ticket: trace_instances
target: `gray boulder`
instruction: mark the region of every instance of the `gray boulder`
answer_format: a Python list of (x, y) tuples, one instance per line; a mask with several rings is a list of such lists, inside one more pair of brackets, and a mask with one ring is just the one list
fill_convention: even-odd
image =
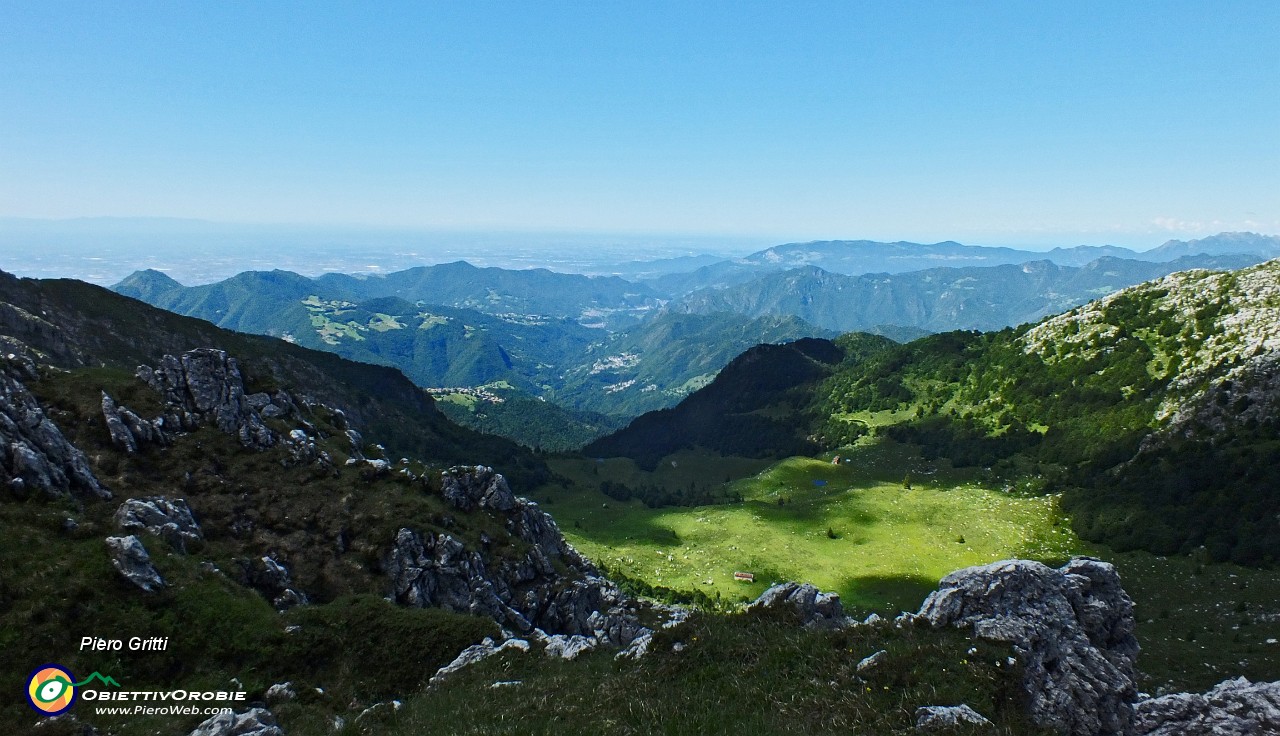
[(1253, 683), (1242, 677), (1222, 682), (1205, 694), (1183, 693), (1171, 694), (1143, 701), (1138, 704), (1135, 732), (1136, 736), (1183, 736), (1189, 734), (1211, 734), (1215, 736), (1261, 736), (1265, 734), (1280, 734), (1280, 682)]
[(175, 551), (186, 553), (187, 543), (202, 540), (202, 532), (185, 500), (160, 497), (151, 497), (136, 499), (128, 499), (120, 506), (115, 515), (115, 522), (121, 530), (132, 533), (145, 531), (165, 539)]
[(292, 682), (284, 682), (271, 685), (266, 691), (264, 697), (269, 702), (287, 701), (296, 699), (297, 695), (292, 685)]
[(129, 409), (119, 406), (106, 392), (102, 392), (101, 408), (113, 444), (119, 448), (130, 454), (136, 453), (140, 447), (150, 444), (158, 444), (165, 445), (170, 443), (170, 439), (163, 429), (165, 420), (161, 418), (149, 421), (143, 419)]
[(279, 727), (273, 714), (265, 708), (254, 708), (241, 713), (224, 713), (213, 716), (196, 727), (188, 736), (284, 736), (284, 731)]
[(565, 660), (573, 660), (582, 654), (593, 650), (600, 646), (600, 641), (594, 637), (589, 637), (581, 635), (567, 635), (557, 634), (545, 638), (545, 655)]
[(150, 557), (141, 541), (135, 535), (116, 537), (108, 537), (105, 541), (111, 561), (116, 570), (127, 580), (147, 592), (153, 592), (164, 586), (164, 581), (151, 563)]
[(1134, 635), (1133, 603), (1121, 586), (1113, 565), (1091, 558), (1076, 558), (1058, 570), (1033, 561), (1013, 560), (964, 569), (949, 574), (926, 600), (913, 620), (937, 627), (950, 626), (969, 628), (977, 637), (1011, 644), (1024, 669), (1023, 687), (1029, 696), (1031, 719), (1036, 725), (1074, 736), (1130, 733), (1137, 694), (1134, 676), (1138, 645)]
[(804, 626), (821, 627), (838, 627), (848, 623), (838, 594), (820, 592), (814, 585), (791, 582), (783, 582), (770, 587), (748, 606), (748, 610), (774, 609), (787, 607), (794, 608)]
[(74, 495), (105, 499), (111, 498), (111, 493), (101, 484), (92, 471), (84, 454), (69, 442), (21, 381), (5, 372), (0, 372), (0, 481), (22, 496), (38, 491), (52, 498)]
[(962, 704), (958, 706), (926, 706), (916, 709), (916, 729), (925, 732), (929, 732), (949, 730), (964, 726), (991, 726), (992, 722), (975, 711), (970, 706)]

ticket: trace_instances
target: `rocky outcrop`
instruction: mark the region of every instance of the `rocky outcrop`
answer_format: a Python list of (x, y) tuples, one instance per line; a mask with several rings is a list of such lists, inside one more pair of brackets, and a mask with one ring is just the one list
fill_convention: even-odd
[(203, 722), (192, 731), (188, 736), (284, 736), (284, 731), (279, 727), (273, 714), (265, 708), (255, 708), (241, 713), (227, 712), (214, 716)]
[(130, 454), (136, 453), (140, 447), (150, 444), (168, 445), (172, 440), (164, 430), (165, 420), (161, 417), (154, 420), (145, 420), (127, 408), (121, 407), (106, 392), (102, 392), (102, 411), (113, 445)]
[(1182, 736), (1188, 734), (1212, 734), (1216, 736), (1257, 736), (1280, 733), (1280, 682), (1252, 683), (1242, 677), (1223, 682), (1205, 694), (1177, 693), (1146, 700), (1138, 704), (1135, 732), (1136, 736)]
[(141, 541), (134, 535), (115, 537), (108, 537), (105, 541), (112, 564), (120, 575), (146, 592), (153, 592), (164, 586), (164, 581), (151, 563), (150, 557)]
[(518, 555), (494, 555), (487, 548), (470, 549), (449, 534), (421, 533), (405, 527), (399, 530), (384, 567), (391, 581), (392, 597), (401, 604), (420, 607), (436, 606), (489, 617), (520, 632), (541, 631), (551, 635), (582, 636), (594, 643), (623, 647), (652, 632), (638, 622), (639, 602), (626, 596), (565, 541), (554, 521), (531, 501), (515, 497), (502, 476), (483, 466), (447, 470), (442, 479), (442, 491), (449, 503), (461, 511), (484, 510), (497, 516), (523, 553)]
[(746, 610), (773, 610), (783, 608), (790, 608), (795, 610), (803, 625), (813, 627), (838, 627), (850, 623), (844, 614), (843, 607), (838, 594), (820, 592), (814, 585), (785, 582), (770, 587), (748, 606)]
[(1076, 558), (1058, 570), (1026, 560), (1012, 560), (963, 569), (949, 574), (926, 600), (913, 620), (936, 626), (954, 626), (970, 629), (977, 637), (1011, 644), (1023, 668), (1023, 686), (1028, 695), (1031, 719), (1036, 725), (1074, 736), (1131, 733), (1137, 692), (1134, 676), (1138, 645), (1134, 635), (1133, 603), (1121, 586), (1113, 565), (1091, 558)]
[(258, 559), (238, 561), (242, 571), (241, 582), (256, 589), (271, 601), (277, 610), (283, 611), (293, 606), (308, 603), (308, 597), (295, 587), (287, 567), (269, 554)]
[(69, 442), (56, 425), (41, 408), (35, 398), (21, 381), (4, 371), (0, 373), (0, 481), (21, 497), (33, 492), (40, 492), (50, 497), (73, 495), (109, 499), (112, 495), (99, 481), (90, 468), (84, 454)]
[(916, 709), (916, 729), (925, 732), (949, 731), (961, 727), (980, 727), (992, 725), (991, 721), (975, 711), (969, 706), (964, 704), (956, 706), (926, 706)]
[[(244, 447), (261, 450), (273, 446), (279, 438), (263, 422), (261, 413), (269, 405), (277, 406), (281, 416), (287, 406), (273, 404), (269, 396), (264, 402), (258, 394), (252, 403), (245, 393), (243, 380), (237, 361), (224, 351), (211, 348), (201, 348), (184, 353), (179, 357), (165, 354), (157, 367), (139, 366), (136, 375), (164, 397), (168, 410), (163, 419), (166, 427), (179, 426), (187, 430), (206, 423), (216, 425), (221, 431), (236, 436)], [(254, 403), (262, 404), (261, 408), (255, 408)]]
[(316, 463), (324, 465), (332, 465), (332, 459), (304, 429), (293, 429), (283, 439), (282, 443), (289, 453), (292, 461), (296, 464), (303, 464)]
[(128, 499), (120, 506), (115, 515), (115, 522), (121, 530), (132, 533), (143, 531), (156, 535), (167, 541), (175, 551), (186, 553), (188, 543), (202, 541), (202, 532), (195, 520), (189, 507), (184, 499), (169, 499), (162, 496), (136, 499)]
[(430, 679), (430, 684), (438, 684), (450, 675), (472, 664), (505, 651), (513, 651), (528, 652), (530, 648), (529, 642), (522, 639), (510, 638), (497, 645), (492, 637), (486, 637), (482, 642), (466, 648), (450, 663), (440, 668)]

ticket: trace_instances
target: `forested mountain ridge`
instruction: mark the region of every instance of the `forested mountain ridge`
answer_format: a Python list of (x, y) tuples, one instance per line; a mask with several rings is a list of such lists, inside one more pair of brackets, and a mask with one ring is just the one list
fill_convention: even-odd
[[(288, 272), (249, 272), (210, 286), (184, 287), (158, 272), (138, 272), (113, 288), (118, 292), (231, 329), (276, 337), (355, 360), (397, 367), (418, 385), (429, 388), (475, 388), (501, 382), (530, 396), (558, 403), (567, 410), (628, 417), (672, 404), (710, 380), (731, 358), (755, 344), (834, 334), (788, 316), (747, 317), (728, 313), (709, 315), (663, 314), (615, 331), (585, 326), (578, 319), (532, 314), (497, 313), (409, 300), (396, 296), (362, 298), (351, 285), (364, 280), (333, 276), (311, 279)], [(583, 429), (597, 424), (581, 416), (577, 421)], [(535, 445), (532, 434), (511, 435)], [(566, 417), (546, 415), (545, 419), (558, 424)], [(485, 427), (514, 426), (509, 421)], [(522, 401), (526, 408), (542, 409)], [(508, 407), (494, 406), (500, 414)]]

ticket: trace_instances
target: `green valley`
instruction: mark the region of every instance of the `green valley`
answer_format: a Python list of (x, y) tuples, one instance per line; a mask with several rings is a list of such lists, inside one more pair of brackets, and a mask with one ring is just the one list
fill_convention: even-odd
[[(754, 598), (776, 582), (801, 579), (840, 593), (844, 601), (865, 610), (891, 614), (915, 608), (943, 575), (957, 568), (1012, 557), (1051, 560), (1064, 559), (1081, 548), (1057, 506), (1057, 497), (1010, 493), (978, 471), (952, 469), (947, 462), (927, 462), (911, 449), (888, 440), (867, 440), (840, 451), (815, 457), (791, 457), (716, 489), (721, 494), (742, 500), (713, 505), (646, 507), (640, 499), (621, 501), (599, 492), (565, 496), (545, 487), (542, 491), (555, 501), (548, 507), (573, 543), (614, 574), (687, 593), (696, 591), (729, 605)], [(651, 482), (680, 487), (679, 468), (702, 481), (716, 473), (749, 472), (753, 466), (744, 460), (736, 467), (705, 454), (684, 452), (670, 456)], [(552, 469), (585, 486), (593, 480), (637, 483), (617, 461), (607, 461), (593, 474), (579, 461), (552, 461)], [(754, 583), (735, 582), (734, 572), (753, 572)]]

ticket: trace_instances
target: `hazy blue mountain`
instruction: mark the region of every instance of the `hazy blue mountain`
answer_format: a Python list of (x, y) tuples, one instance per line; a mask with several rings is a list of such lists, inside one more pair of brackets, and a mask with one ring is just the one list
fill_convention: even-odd
[(851, 275), (912, 272), (943, 267), (985, 267), (1020, 264), (1044, 259), (1058, 265), (1081, 266), (1101, 257), (1142, 258), (1140, 254), (1128, 249), (1114, 246), (1079, 246), (1042, 252), (1003, 247), (971, 246), (952, 241), (929, 244), (902, 242), (859, 241), (819, 241), (778, 245), (741, 258), (705, 265), (691, 272), (669, 274), (653, 278), (650, 282), (655, 289), (676, 297), (704, 288), (724, 288), (746, 283), (767, 274), (809, 267), (816, 267), (835, 274)]
[(631, 281), (641, 281), (659, 278), (667, 275), (689, 273), (697, 269), (726, 261), (724, 255), (700, 254), (696, 255), (648, 260), (640, 260), (610, 265), (607, 270), (609, 274)]
[(1260, 262), (1257, 256), (1193, 256), (1162, 264), (1105, 257), (1081, 267), (1060, 266), (1046, 260), (990, 267), (940, 268), (897, 274), (881, 273), (852, 276), (833, 273), (811, 266), (770, 274), (738, 286), (697, 291), (668, 306), (668, 310), (695, 313), (733, 312), (750, 316), (793, 315), (819, 327), (843, 331), (885, 331), (885, 325), (939, 332), (957, 329), (993, 329), (1030, 322), (1143, 281), (1190, 268), (1237, 268)]
[(702, 288), (723, 288), (745, 283), (766, 274), (813, 266), (832, 273), (847, 275), (912, 272), (942, 267), (952, 268), (1015, 265), (1042, 260), (1061, 266), (1081, 267), (1103, 257), (1131, 260), (1165, 262), (1192, 255), (1253, 255), (1263, 259), (1280, 256), (1280, 237), (1241, 233), (1225, 233), (1191, 242), (1171, 241), (1155, 249), (1140, 252), (1117, 245), (1058, 247), (1048, 251), (1036, 251), (1005, 247), (974, 246), (951, 241), (928, 244), (907, 242), (847, 241), (818, 241), (777, 245), (741, 258), (711, 263), (684, 273), (669, 273), (648, 278), (647, 282), (656, 290), (678, 298)]
[[(877, 273), (897, 273), (941, 267), (991, 266), (1020, 263), (1049, 258), (1046, 253), (1003, 247), (973, 246), (951, 241), (929, 244), (905, 242), (860, 241), (820, 241), (779, 245), (751, 255), (743, 260), (749, 263), (781, 269), (791, 269), (806, 266), (817, 266), (832, 272), (844, 274)], [(1050, 260), (1078, 258), (1075, 248), (1059, 248), (1057, 257)], [(1131, 257), (1134, 252), (1121, 248), (1115, 249)]]
[(1168, 260), (1199, 254), (1220, 255), (1245, 253), (1259, 256), (1265, 259), (1280, 257), (1280, 236), (1270, 236), (1247, 232), (1230, 232), (1188, 241), (1171, 240), (1145, 254), (1153, 259)]

